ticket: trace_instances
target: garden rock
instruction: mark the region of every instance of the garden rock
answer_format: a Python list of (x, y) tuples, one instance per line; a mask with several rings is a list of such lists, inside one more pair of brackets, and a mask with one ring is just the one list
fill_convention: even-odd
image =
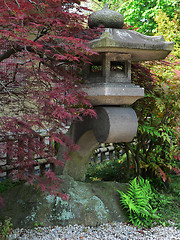
[(5, 207), (0, 210), (1, 220), (6, 216), (12, 218), (12, 222), (14, 227), (32, 228), (37, 225), (46, 226), (62, 225), (62, 226), (78, 224), (82, 224), (86, 226), (95, 226), (112, 221), (120, 221), (124, 222), (126, 219), (120, 205), (120, 197), (116, 189), (123, 191), (127, 191), (127, 184), (114, 182), (94, 182), (90, 183), (75, 181), (71, 177), (62, 175), (61, 178), (63, 183), (59, 189), (60, 192), (68, 195), (69, 199), (66, 201), (59, 197), (55, 197), (36, 189), (36, 188), (26, 184), (16, 186), (12, 189), (4, 192), (0, 195), (4, 198), (5, 203)]

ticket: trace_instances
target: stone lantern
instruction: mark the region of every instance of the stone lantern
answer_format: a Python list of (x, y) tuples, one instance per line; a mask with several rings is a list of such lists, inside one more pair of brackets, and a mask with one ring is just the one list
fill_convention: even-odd
[(173, 48), (174, 42), (165, 42), (163, 36), (146, 36), (132, 30), (123, 29), (124, 24), (122, 15), (109, 9), (106, 4), (102, 10), (92, 13), (89, 18), (89, 27), (98, 27), (102, 25), (106, 28), (100, 37), (90, 42), (89, 45), (93, 51), (98, 54), (91, 57), (91, 64), (86, 64), (83, 70), (84, 74), (83, 79), (85, 87), (83, 90), (87, 92), (88, 97), (94, 108), (98, 117), (93, 119), (89, 117), (85, 118), (84, 121), (74, 123), (72, 129), (72, 136), (75, 142), (80, 146), (80, 151), (71, 153), (71, 160), (66, 163), (64, 172), (78, 180), (82, 180), (83, 178), (93, 150), (101, 143), (128, 142), (132, 140), (136, 134), (138, 125), (138, 120), (135, 111), (129, 106), (144, 96), (144, 89), (131, 83), (131, 62), (141, 61), (158, 60), (165, 58)]

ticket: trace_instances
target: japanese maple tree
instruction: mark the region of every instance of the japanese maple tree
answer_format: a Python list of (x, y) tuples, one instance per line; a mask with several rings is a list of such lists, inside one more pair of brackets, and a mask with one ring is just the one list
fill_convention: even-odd
[[(24, 179), (32, 182), (39, 177), (35, 176), (32, 170), (33, 166), (37, 163), (34, 156), (45, 159), (56, 165), (62, 163), (53, 156), (53, 144), (49, 145), (44, 141), (42, 136), (44, 133), (48, 136), (51, 143), (55, 142), (66, 146), (71, 150), (77, 149), (77, 146), (65, 135), (66, 129), (75, 119), (81, 119), (83, 115), (95, 115), (90, 104), (86, 99), (85, 93), (81, 91), (81, 81), (82, 77), (81, 70), (84, 63), (89, 61), (89, 56), (94, 53), (87, 46), (87, 41), (95, 37), (94, 30), (87, 28), (86, 18), (82, 13), (87, 9), (80, 6), (80, 1), (76, 0), (0, 0), (0, 43), (1, 47), (0, 52), (0, 116), (1, 120), (0, 125), (0, 135), (2, 140), (11, 139), (18, 139), (18, 141), (10, 141), (9, 146), (1, 145), (1, 152), (8, 155), (14, 162), (9, 163), (19, 167), (13, 172), (13, 176), (18, 179)], [(40, 185), (42, 189), (46, 189), (46, 180), (55, 182), (49, 185), (49, 190), (55, 193), (58, 181), (59, 180), (52, 171), (47, 171)]]

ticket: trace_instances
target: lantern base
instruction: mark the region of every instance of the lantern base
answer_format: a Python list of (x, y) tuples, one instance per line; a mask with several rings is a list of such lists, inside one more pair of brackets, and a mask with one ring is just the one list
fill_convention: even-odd
[(104, 105), (130, 105), (134, 103), (137, 100), (143, 97), (144, 97), (144, 88), (140, 88), (140, 87), (130, 83), (124, 84), (110, 84), (104, 83), (106, 84), (101, 83), (97, 84), (88, 84), (86, 89), (82, 89), (88, 94), (88, 97), (87, 97), (93, 106)]

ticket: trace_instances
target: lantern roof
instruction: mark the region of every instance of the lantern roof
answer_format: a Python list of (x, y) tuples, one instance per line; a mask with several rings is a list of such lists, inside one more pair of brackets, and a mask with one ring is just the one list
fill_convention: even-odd
[[(112, 15), (116, 16), (117, 12), (108, 9), (106, 5), (102, 10), (92, 13), (89, 18), (89, 27), (98, 27), (100, 22), (105, 28), (105, 30), (98, 39), (93, 40), (89, 42), (89, 46), (96, 52), (109, 52), (124, 53), (131, 54), (131, 61), (144, 61), (159, 60), (163, 59), (173, 50), (174, 42), (166, 42), (163, 36), (150, 36), (144, 35), (133, 30), (122, 29), (122, 24), (120, 15), (122, 16), (121, 14), (114, 18), (116, 21), (112, 22), (113, 25), (110, 24), (111, 19), (113, 19)], [(104, 11), (107, 14), (103, 15)]]

